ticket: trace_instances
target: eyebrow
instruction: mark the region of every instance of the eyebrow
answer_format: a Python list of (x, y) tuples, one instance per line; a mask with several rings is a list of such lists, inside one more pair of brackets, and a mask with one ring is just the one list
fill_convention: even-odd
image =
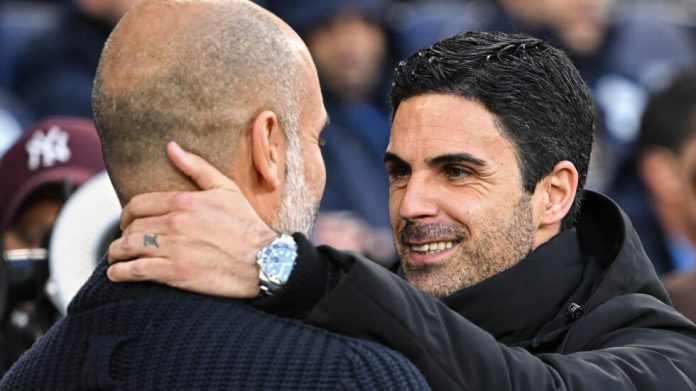
[(390, 163), (410, 168), (410, 164), (395, 154), (390, 152), (385, 152), (384, 159), (384, 161), (385, 165)]
[[(424, 161), (430, 166), (435, 166), (450, 163), (457, 163), (466, 162), (479, 167), (483, 167), (487, 166), (487, 162), (468, 153), (452, 153), (448, 154), (444, 154), (428, 158)], [(385, 152), (384, 161), (385, 165), (390, 163), (408, 168), (411, 168), (410, 164), (397, 155), (391, 152)]]
[(440, 165), (450, 163), (460, 163), (465, 162), (481, 167), (487, 166), (487, 162), (468, 153), (451, 153), (449, 154), (445, 154), (432, 157), (426, 159), (426, 163), (431, 166), (436, 165)]

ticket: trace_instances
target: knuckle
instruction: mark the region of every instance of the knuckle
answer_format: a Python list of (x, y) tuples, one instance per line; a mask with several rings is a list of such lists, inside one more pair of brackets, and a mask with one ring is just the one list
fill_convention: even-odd
[(139, 232), (140, 220), (136, 219), (137, 220), (134, 220), (127, 226), (123, 232), (123, 235), (130, 235), (136, 232)]
[(122, 250), (127, 252), (133, 250), (139, 246), (140, 240), (139, 241), (136, 235), (129, 234), (129, 235), (124, 236), (122, 239), (121, 246), (120, 246)]
[(165, 222), (167, 227), (173, 232), (181, 232), (182, 228), (185, 226), (185, 222), (186, 218), (184, 214), (180, 213), (173, 213), (168, 215)]
[(120, 244), (121, 239), (117, 239), (109, 244), (108, 249), (107, 251), (110, 256), (114, 256), (118, 255), (118, 252)]
[(147, 268), (143, 262), (136, 261), (132, 261), (131, 263), (130, 261), (130, 272), (131, 276), (137, 279), (143, 279), (146, 277), (147, 273)]
[(125, 212), (132, 213), (140, 209), (142, 205), (142, 199), (143, 198), (138, 195), (136, 195), (132, 197), (124, 208), (123, 213), (127, 213)]
[(186, 263), (182, 262), (173, 262), (170, 266), (170, 270), (169, 277), (168, 281), (174, 283), (182, 283), (191, 282), (196, 280), (195, 273), (195, 269), (189, 267)]
[(172, 198), (172, 205), (175, 209), (182, 210), (186, 210), (190, 209), (194, 207), (194, 198), (191, 193), (185, 192), (177, 192)]

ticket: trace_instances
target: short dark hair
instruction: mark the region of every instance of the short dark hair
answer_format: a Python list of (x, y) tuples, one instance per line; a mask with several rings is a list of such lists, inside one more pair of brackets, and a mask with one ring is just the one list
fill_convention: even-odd
[(400, 62), (396, 69), (391, 94), (392, 113), (396, 113), (400, 103), (410, 97), (432, 93), (455, 95), (482, 103), (494, 116), (501, 131), (514, 145), (525, 192), (533, 193), (537, 184), (550, 173), (558, 162), (565, 160), (572, 162), (579, 172), (579, 183), (573, 206), (563, 220), (562, 229), (570, 228), (575, 222), (582, 198), (582, 192), (586, 179), (594, 135), (594, 113), (590, 94), (578, 71), (565, 53), (538, 39), (526, 35), (491, 32), (467, 32), (440, 41)]
[(637, 149), (641, 151), (653, 146), (663, 147), (678, 154), (691, 136), (696, 135), (696, 71), (690, 70), (677, 74), (666, 87), (652, 95), (642, 116), (640, 131), (637, 143)]

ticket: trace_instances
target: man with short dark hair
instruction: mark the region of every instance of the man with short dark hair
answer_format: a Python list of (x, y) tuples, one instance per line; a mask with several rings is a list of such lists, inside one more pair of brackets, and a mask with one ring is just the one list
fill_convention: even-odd
[[(696, 326), (674, 310), (627, 218), (611, 200), (583, 189), (593, 140), (593, 110), (586, 86), (566, 55), (540, 40), (520, 35), (478, 32), (462, 34), (440, 41), (402, 61), (396, 69), (392, 93), (393, 121), (385, 162), (390, 179), (390, 217), (404, 279), (362, 258), (327, 247), (313, 248), (301, 234), (292, 235), (300, 250), (297, 259), (277, 259), (277, 263), (293, 270), (254, 302), (259, 308), (289, 316), (302, 316), (308, 323), (349, 335), (378, 341), (403, 353), (417, 365), (434, 389), (510, 390), (691, 390), (696, 380)], [(118, 281), (151, 279), (204, 293), (236, 297), (257, 297), (267, 267), (263, 262), (255, 268), (232, 263), (255, 249), (240, 238), (252, 239), (248, 228), (230, 221), (229, 216), (253, 214), (230, 181), (207, 187), (204, 180), (216, 171), (199, 160), (192, 172), (206, 191), (186, 193), (193, 205), (211, 197), (230, 207), (213, 218), (203, 205), (183, 208), (169, 201), (171, 194), (144, 194), (133, 199), (123, 213), (124, 236), (111, 245), (111, 260), (133, 261), (112, 264), (108, 277)], [(188, 254), (206, 251), (196, 241), (215, 236), (226, 254), (216, 259), (192, 259)], [(166, 245), (155, 248), (128, 245), (153, 232), (168, 240)], [(173, 230), (166, 221), (175, 218), (189, 222), (215, 221), (207, 227), (195, 224)], [(259, 269), (261, 282), (252, 283), (231, 274)], [(212, 270), (226, 270), (226, 283), (209, 279)]]
[[(97, 128), (102, 143), (105, 163), (119, 199), (124, 204), (141, 192), (194, 189), (190, 179), (173, 168), (167, 157), (180, 162), (188, 158), (179, 145), (199, 152), (222, 171), (212, 184), (233, 178), (258, 214), (240, 224), (248, 226), (271, 226), (280, 233), (309, 232), (324, 184), (324, 172), (317, 139), (327, 120), (315, 68), (308, 51), (298, 36), (277, 17), (246, 0), (147, 0), (129, 11), (111, 35), (101, 57), (93, 98)], [(105, 277), (108, 264), (105, 259), (68, 307), (68, 313), (14, 365), (0, 383), (0, 389), (15, 390), (133, 389), (162, 390), (236, 389), (348, 390), (363, 389), (420, 390), (429, 388), (421, 375), (406, 358), (375, 343), (357, 340), (260, 312), (241, 302), (198, 295), (154, 283), (114, 284)], [(268, 253), (259, 256), (259, 261), (296, 257), (297, 247), (288, 234), (278, 238), (261, 230), (249, 244), (256, 247), (274, 241)], [(170, 247), (169, 237), (153, 234), (139, 238), (133, 247)], [(252, 259), (251, 274), (235, 274), (240, 278), (255, 281), (258, 274)], [(190, 199), (182, 195), (175, 200), (186, 206)], [(187, 223), (174, 218), (169, 221), (174, 226)]]

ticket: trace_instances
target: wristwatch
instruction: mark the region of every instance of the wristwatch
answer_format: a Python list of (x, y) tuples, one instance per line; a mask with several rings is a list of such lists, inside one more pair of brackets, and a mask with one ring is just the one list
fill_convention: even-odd
[(297, 246), (291, 235), (283, 234), (268, 245), (257, 252), (257, 262), (260, 267), (259, 276), (259, 284), (262, 296), (271, 296), (277, 292), (288, 280), (296, 261), (297, 255)]

